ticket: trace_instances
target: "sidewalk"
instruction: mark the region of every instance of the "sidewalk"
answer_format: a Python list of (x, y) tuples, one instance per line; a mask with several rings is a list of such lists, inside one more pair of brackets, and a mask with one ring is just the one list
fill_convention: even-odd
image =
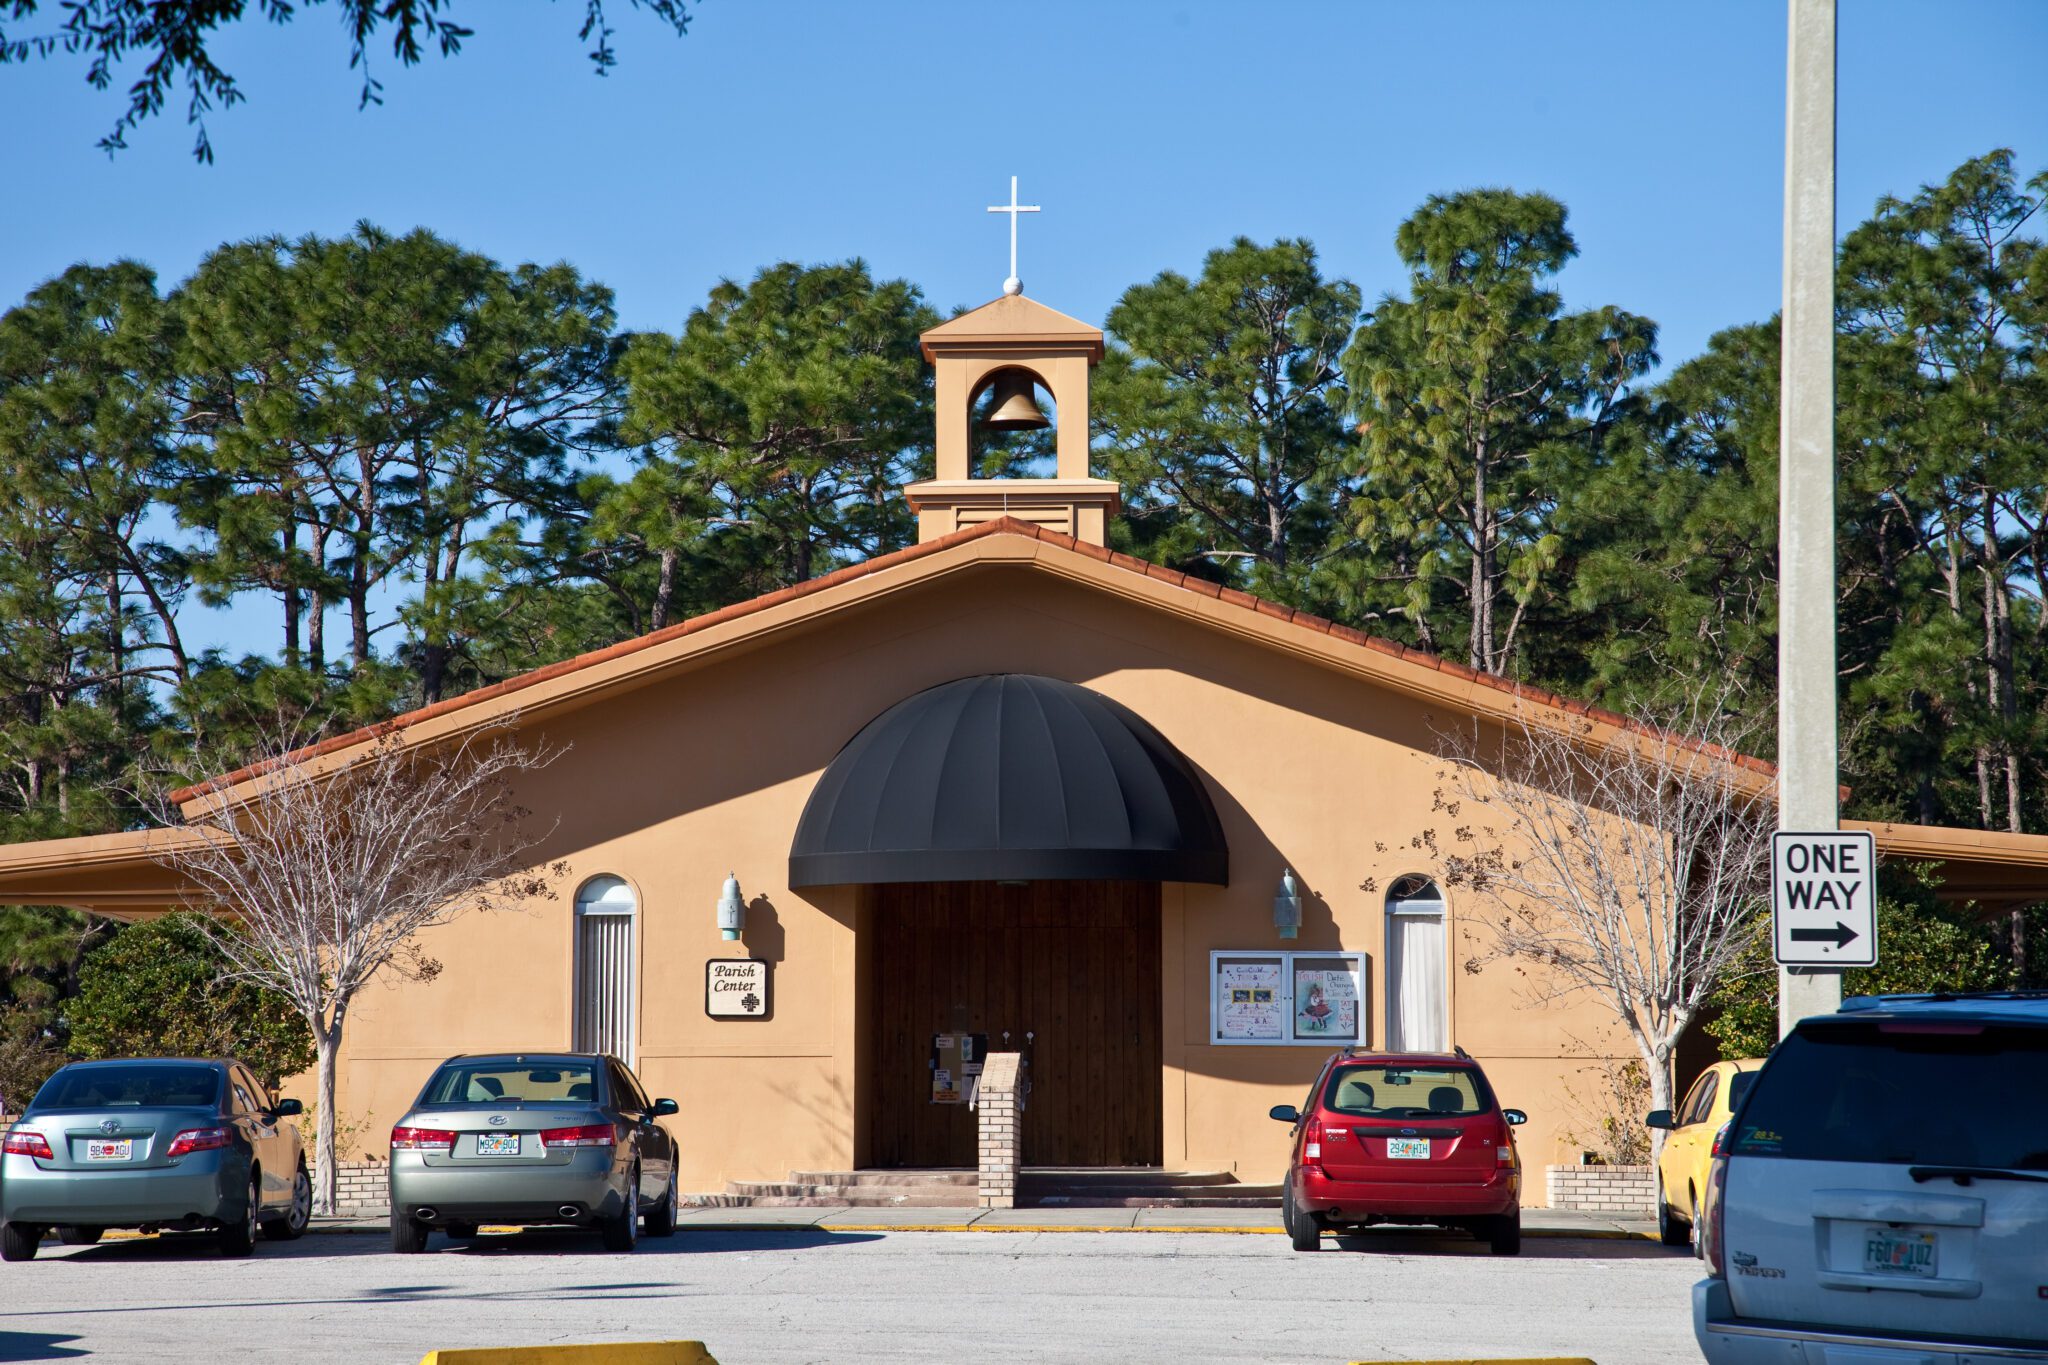
[[(1004, 1210), (929, 1208), (903, 1209), (828, 1207), (792, 1208), (685, 1208), (680, 1211), (679, 1226), (684, 1231), (767, 1231), (810, 1227), (827, 1231), (1160, 1232), (1279, 1235), (1283, 1232), (1274, 1209), (1135, 1208), (1032, 1208)], [(1524, 1237), (1656, 1238), (1655, 1221), (1648, 1217), (1630, 1219), (1570, 1210), (1525, 1209), (1521, 1217)], [(315, 1217), (312, 1232), (384, 1233), (389, 1227), (385, 1219)]]

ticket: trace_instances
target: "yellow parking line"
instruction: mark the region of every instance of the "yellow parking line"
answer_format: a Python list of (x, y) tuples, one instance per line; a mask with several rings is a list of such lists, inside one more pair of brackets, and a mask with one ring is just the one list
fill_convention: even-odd
[(425, 1354), (420, 1365), (718, 1365), (701, 1341), (656, 1342), (435, 1350)]

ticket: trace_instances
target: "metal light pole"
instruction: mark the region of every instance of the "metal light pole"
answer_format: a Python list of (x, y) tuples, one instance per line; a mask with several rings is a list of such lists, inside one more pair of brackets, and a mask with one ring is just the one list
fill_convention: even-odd
[[(1789, 0), (1781, 365), (1779, 669), (1779, 828), (1818, 832), (1838, 828), (1834, 390), (1836, 83), (1836, 0)], [(1836, 1010), (1842, 995), (1839, 969), (1779, 968), (1779, 1025), (1782, 1038), (1800, 1018)]]

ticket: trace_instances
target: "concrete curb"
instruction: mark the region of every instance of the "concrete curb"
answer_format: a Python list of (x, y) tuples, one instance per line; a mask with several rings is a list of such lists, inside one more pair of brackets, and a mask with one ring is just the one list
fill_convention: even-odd
[[(1080, 1233), (1151, 1234), (1286, 1235), (1279, 1225), (1109, 1225), (988, 1222), (960, 1223), (825, 1223), (764, 1221), (685, 1224), (677, 1229), (678, 1236), (716, 1232), (760, 1233), (797, 1231), (839, 1233)], [(1657, 1241), (1657, 1233), (1611, 1228), (1523, 1228), (1524, 1239), (1639, 1240)], [(388, 1231), (385, 1223), (321, 1225), (316, 1221), (306, 1234), (380, 1235)], [(479, 1231), (494, 1234), (514, 1233), (525, 1229), (487, 1225)], [(109, 1238), (132, 1237), (143, 1234), (108, 1233)]]

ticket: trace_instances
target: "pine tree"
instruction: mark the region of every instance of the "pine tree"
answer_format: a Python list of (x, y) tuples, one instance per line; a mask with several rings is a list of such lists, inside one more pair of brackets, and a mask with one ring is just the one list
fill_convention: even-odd
[(1343, 415), (1347, 401), (1337, 363), (1360, 315), (1359, 290), (1347, 281), (1323, 279), (1313, 247), (1304, 240), (1279, 240), (1268, 247), (1240, 238), (1208, 254), (1198, 280), (1170, 271), (1126, 291), (1107, 319), (1115, 341), (1099, 370), (1094, 399), (1096, 433), (1108, 447), (1111, 472), (1123, 485), (1129, 531), (1154, 556), (1182, 568), (1203, 568), (1283, 601), (1301, 601), (1304, 581), (1332, 546), (1333, 502), (1348, 442)]
[(1631, 409), (1632, 385), (1656, 364), (1654, 323), (1610, 306), (1566, 314), (1560, 296), (1545, 284), (1576, 252), (1563, 205), (1546, 195), (1489, 189), (1432, 197), (1398, 229), (1395, 245), (1410, 271), (1409, 298), (1386, 298), (1344, 355), (1344, 368), (1365, 439), (1349, 509), (1355, 533), (1372, 558), (1358, 579), (1362, 607), (1405, 619), (1417, 642), (1435, 651), (1452, 647), (1461, 626), (1468, 665), (1497, 674), (1514, 671), (1530, 609), (1558, 594), (1565, 548), (1550, 520), (1554, 505), (1599, 455), (1613, 426)]

